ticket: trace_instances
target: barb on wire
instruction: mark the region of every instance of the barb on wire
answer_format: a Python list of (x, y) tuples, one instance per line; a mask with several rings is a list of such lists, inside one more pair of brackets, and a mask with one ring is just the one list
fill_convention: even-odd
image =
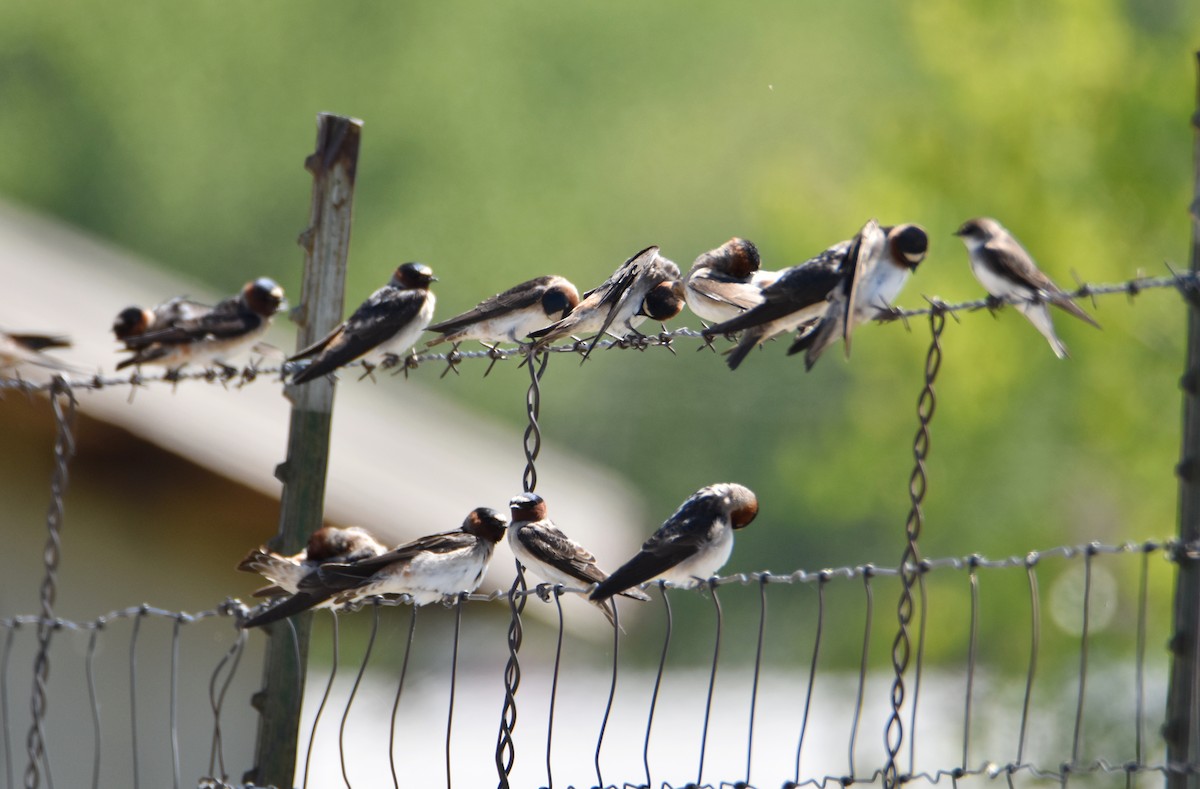
[(48, 786), (51, 785), (49, 762), (45, 755), (44, 717), (46, 712), (49, 671), (49, 650), (52, 634), (56, 628), (53, 621), (61, 546), (61, 531), (64, 514), (64, 499), (68, 478), (68, 466), (75, 449), (73, 432), (77, 403), (70, 385), (62, 375), (55, 375), (50, 384), (50, 397), (56, 424), (56, 436), (54, 450), (54, 469), (51, 481), (51, 501), (46, 515), (47, 539), (43, 555), (44, 575), (40, 589), (41, 617), (37, 625), (37, 652), (34, 664), (34, 674), (31, 704), (31, 723), (27, 738), (28, 763), (25, 774), (25, 789), (37, 789), (40, 782), (39, 762), (43, 764)]
[(913, 442), (914, 467), (909, 484), (911, 506), (905, 526), (906, 544), (899, 566), (902, 587), (897, 609), (899, 629), (892, 647), (894, 678), (891, 695), (892, 712), (885, 730), (885, 739), (888, 755), (883, 777), (886, 789), (895, 789), (901, 781), (897, 764), (897, 756), (903, 743), (903, 726), (901, 715), (905, 694), (904, 678), (911, 656), (911, 644), (908, 630), (913, 616), (913, 588), (916, 584), (920, 559), (918, 541), (924, 518), (922, 507), (927, 490), (925, 463), (930, 447), (929, 426), (936, 408), (934, 385), (943, 359), (940, 342), (946, 319), (945, 311), (934, 303), (930, 313), (931, 341), (925, 364), (924, 385), (917, 404), (919, 426)]

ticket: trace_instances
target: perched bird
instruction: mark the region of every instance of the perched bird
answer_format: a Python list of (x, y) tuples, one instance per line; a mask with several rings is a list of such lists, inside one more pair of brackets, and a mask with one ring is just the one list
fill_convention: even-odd
[(271, 584), (253, 593), (257, 597), (270, 597), (296, 593), (301, 582), (320, 565), (327, 562), (352, 562), (378, 555), (388, 550), (362, 527), (343, 527), (325, 526), (311, 534), (305, 548), (291, 556), (277, 554), (262, 546), (251, 551), (238, 566), (237, 570), (260, 573)]
[[(607, 576), (597, 567), (595, 557), (563, 533), (547, 516), (546, 502), (536, 493), (525, 493), (510, 499), (511, 521), (508, 533), (509, 545), (519, 562), (545, 581), (570, 587), (587, 586), (604, 581)], [(608, 603), (596, 602), (612, 625), (616, 623), (615, 613)], [(648, 596), (636, 589), (623, 594), (638, 600), (649, 600)]]
[(272, 317), (286, 304), (283, 289), (271, 279), (263, 277), (247, 283), (239, 295), (222, 301), (207, 312), (191, 318), (179, 320), (168, 326), (124, 338), (126, 348), (134, 354), (116, 364), (118, 370), (132, 365), (155, 364), (177, 371), (188, 363), (203, 364), (212, 361), (223, 362), (252, 343), (267, 330)]
[(398, 356), (410, 350), (432, 318), (436, 300), (429, 288), (431, 283), (437, 281), (430, 268), (420, 263), (410, 262), (399, 265), (388, 284), (377, 290), (345, 321), (336, 327), (325, 337), (291, 357), (290, 362), (313, 357), (311, 363), (293, 376), (292, 384), (300, 384), (327, 374), (352, 361), (367, 354), (364, 363), (369, 366), (389, 356)]
[(123, 342), (133, 337), (142, 335), (148, 332), (162, 330), (181, 321), (196, 319), (212, 310), (211, 306), (192, 301), (186, 297), (178, 296), (152, 308), (146, 308), (131, 306), (121, 311), (113, 322), (112, 330), (117, 340)]
[(504, 342), (520, 343), (529, 333), (545, 327), (571, 314), (580, 299), (577, 289), (571, 282), (560, 276), (548, 275), (521, 283), (506, 291), (488, 298), (469, 311), (428, 327), (429, 331), (439, 332), (443, 335), (427, 342), (427, 348), (448, 341), (458, 344), (469, 340), (476, 340), (486, 344)]
[(1037, 267), (1030, 255), (1016, 239), (996, 220), (984, 217), (966, 221), (956, 232), (967, 248), (973, 273), (990, 295), (998, 299), (1015, 300), (1014, 305), (1045, 338), (1058, 358), (1065, 358), (1069, 355), (1065, 345), (1056, 334), (1047, 302), (1056, 306), (1099, 329), (1099, 324)]
[(761, 303), (729, 319), (705, 329), (701, 332), (706, 338), (740, 331), (744, 332), (737, 346), (728, 352), (727, 364), (731, 370), (736, 369), (753, 348), (781, 334), (814, 324), (826, 311), (828, 306), (827, 298), (841, 281), (844, 262), (853, 242), (844, 240), (804, 262), (779, 272), (775, 280), (761, 289)]
[(26, 333), (13, 333), (0, 331), (0, 374), (9, 374), (27, 365), (63, 372), (80, 372), (77, 369), (42, 352), (44, 349), (67, 348), (72, 345), (67, 337)]
[(569, 335), (596, 335), (585, 357), (606, 332), (619, 339), (637, 333), (635, 328), (648, 317), (662, 322), (679, 314), (685, 302), (684, 291), (676, 264), (660, 255), (658, 246), (651, 246), (630, 257), (601, 285), (585, 294), (571, 314), (547, 327), (531, 332), (530, 336), (537, 341), (536, 347), (541, 348), (562, 337)]
[(695, 585), (711, 577), (727, 562), (733, 548), (733, 530), (745, 527), (757, 516), (758, 504), (755, 493), (738, 483), (721, 483), (705, 487), (690, 496), (655, 532), (643, 545), (641, 551), (598, 585), (592, 592), (589, 599), (599, 602), (652, 579), (661, 579), (676, 585)]
[(924, 229), (914, 224), (881, 227), (872, 218), (853, 239), (846, 256), (839, 285), (830, 295), (828, 308), (815, 328), (799, 336), (788, 350), (789, 356), (806, 349), (805, 368), (811, 369), (825, 349), (840, 337), (845, 342), (845, 352), (849, 357), (851, 336), (855, 327), (889, 310), (911, 274), (925, 257), (928, 249), (928, 236)]
[(478, 588), (497, 542), (503, 537), (507, 520), (490, 508), (477, 508), (468, 515), (460, 529), (426, 536), (400, 546), (390, 551), (355, 561), (323, 563), (298, 583), (298, 591), (279, 604), (247, 619), (242, 627), (255, 627), (279, 620), (330, 601), (335, 606), (342, 606), (355, 600), (378, 595), (409, 595), (414, 605), (425, 605), (462, 592), (471, 592)]
[(735, 236), (721, 246), (702, 254), (696, 258), (684, 281), (686, 302), (690, 310), (702, 320), (717, 323), (730, 320), (763, 302), (762, 290), (777, 278), (778, 272), (760, 270), (760, 255), (754, 243)]

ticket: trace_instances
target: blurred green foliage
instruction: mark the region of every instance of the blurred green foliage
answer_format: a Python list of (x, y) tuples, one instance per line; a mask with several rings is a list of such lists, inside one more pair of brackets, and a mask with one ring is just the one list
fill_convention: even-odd
[[(788, 266), (853, 233), (868, 217), (924, 224), (934, 246), (901, 302), (919, 305), (922, 292), (953, 300), (980, 296), (953, 230), (971, 215), (996, 215), (1019, 236), (1054, 279), (1106, 281), (1186, 265), (1194, 48), (1200, 8), (1183, 0), (1062, 0), (803, 3), (607, 2), (318, 3), (311, 0), (147, 4), (13, 1), (0, 6), (0, 193), (66, 219), (224, 290), (266, 273), (297, 294), (301, 255), (293, 243), (307, 216), (309, 178), (299, 165), (313, 145), (313, 114), (332, 110), (366, 119), (348, 300), (357, 303), (405, 259), (425, 260), (440, 277), (438, 314), (446, 317), (522, 279), (556, 271), (590, 288), (633, 251), (654, 242), (685, 269), (695, 255), (737, 234), (757, 241), (768, 267)], [(543, 426), (547, 438), (624, 470), (646, 495), (653, 529), (690, 492), (713, 481), (735, 479), (759, 491), (762, 515), (740, 538), (730, 571), (894, 562), (899, 559), (927, 326), (866, 327), (848, 365), (835, 350), (810, 374), (776, 342), (731, 374), (712, 353), (602, 353), (584, 366), (556, 357), (546, 377)], [(948, 325), (934, 428), (924, 553), (1007, 555), (1074, 541), (1159, 538), (1173, 533), (1183, 311), (1175, 294), (1157, 291), (1134, 302), (1108, 298), (1096, 310), (1103, 332), (1057, 317), (1075, 358), (1061, 363), (1014, 311), (972, 314)], [(512, 423), (522, 423), (525, 372), (509, 362), (483, 382), (475, 369), (388, 386), (428, 386)], [(861, 634), (859, 624), (830, 635), (833, 653), (853, 663)], [(999, 598), (1011, 612), (1025, 610), (1018, 583)], [(1169, 582), (1154, 582), (1156, 611), (1169, 607)], [(934, 639), (930, 658), (954, 659), (956, 651)], [(736, 614), (753, 617), (756, 595), (745, 595)]]

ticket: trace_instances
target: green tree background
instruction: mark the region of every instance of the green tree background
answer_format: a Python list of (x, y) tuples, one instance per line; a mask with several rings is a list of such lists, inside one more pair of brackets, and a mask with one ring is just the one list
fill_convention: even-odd
[[(1183, 0), (847, 3), (607, 2), (320, 3), (307, 0), (146, 4), (16, 1), (0, 6), (0, 193), (95, 232), (225, 291), (264, 273), (298, 294), (300, 253), (293, 242), (307, 214), (309, 179), (297, 163), (312, 148), (314, 112), (334, 111), (366, 119), (347, 301), (364, 298), (403, 260), (422, 259), (438, 273), (439, 315), (448, 316), (528, 276), (556, 272), (590, 288), (633, 251), (653, 242), (681, 265), (736, 234), (756, 241), (769, 268), (790, 265), (851, 234), (868, 218), (922, 223), (933, 247), (900, 303), (917, 306), (923, 293), (954, 300), (981, 296), (953, 230), (971, 215), (996, 215), (1018, 235), (1053, 278), (1110, 281), (1186, 265), (1194, 48), (1200, 8)], [(703, 484), (732, 478), (759, 491), (762, 516), (740, 537), (730, 572), (895, 561), (900, 555), (915, 410), (929, 330), (920, 322), (866, 327), (849, 364), (833, 352), (810, 374), (776, 342), (732, 374), (711, 353), (601, 353), (583, 367), (555, 358), (545, 383), (545, 435), (627, 472), (659, 520)], [(1075, 358), (1061, 363), (1014, 312), (971, 314), (948, 326), (930, 473), (925, 555), (1010, 555), (1063, 543), (1164, 537), (1173, 533), (1184, 311), (1177, 296), (1161, 291), (1128, 304), (1110, 297), (1096, 311), (1104, 332), (1058, 317)], [(388, 384), (426, 387), (518, 424), (526, 374), (509, 363), (482, 382), (476, 373)], [(850, 659), (860, 634), (851, 627), (832, 648)], [(1024, 606), (1018, 584), (997, 599), (1002, 606)], [(1169, 589), (1154, 588), (1156, 607), (1166, 611)]]

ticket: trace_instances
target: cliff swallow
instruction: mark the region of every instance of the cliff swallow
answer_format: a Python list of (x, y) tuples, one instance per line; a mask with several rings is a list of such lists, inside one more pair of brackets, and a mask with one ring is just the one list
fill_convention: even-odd
[[(508, 532), (508, 543), (519, 563), (545, 581), (570, 587), (587, 587), (604, 581), (607, 577), (596, 565), (595, 557), (563, 533), (547, 516), (546, 502), (536, 493), (525, 493), (510, 499), (511, 522)], [(610, 623), (616, 624), (614, 612), (605, 601), (596, 601)], [(637, 590), (630, 590), (623, 595), (644, 601), (650, 598)]]
[(580, 299), (577, 288), (562, 276), (549, 275), (523, 282), (504, 292), (486, 299), (470, 310), (462, 314), (428, 327), (429, 331), (439, 332), (443, 335), (428, 342), (426, 347), (432, 347), (447, 341), (457, 344), (471, 339), (491, 344), (502, 342), (521, 343), (528, 334), (570, 315)]
[(251, 551), (238, 566), (237, 570), (260, 573), (271, 584), (253, 593), (255, 597), (274, 596), (296, 593), (301, 582), (320, 565), (327, 562), (351, 562), (379, 555), (388, 549), (362, 527), (342, 527), (324, 526), (310, 535), (305, 548), (291, 556), (277, 554), (262, 546)]
[(661, 579), (676, 585), (693, 586), (716, 574), (729, 558), (733, 545), (733, 530), (745, 527), (757, 516), (758, 504), (755, 493), (738, 483), (721, 483), (702, 488), (688, 498), (643, 545), (641, 551), (595, 588), (588, 599), (598, 602), (652, 579)]
[(9, 373), (27, 365), (65, 372), (81, 372), (76, 368), (41, 352), (46, 349), (71, 347), (71, 342), (66, 337), (25, 333), (13, 333), (0, 331), (0, 373)]
[(844, 264), (840, 284), (830, 295), (828, 308), (814, 329), (798, 337), (788, 351), (789, 356), (806, 349), (805, 368), (811, 369), (825, 349), (840, 337), (844, 340), (846, 356), (849, 357), (851, 336), (854, 328), (893, 308), (893, 303), (911, 274), (925, 257), (928, 249), (928, 236), (924, 229), (914, 224), (881, 227), (872, 218), (853, 239)]
[(760, 271), (760, 255), (754, 243), (735, 236), (720, 247), (704, 253), (696, 258), (684, 281), (686, 299), (688, 308), (702, 320), (717, 323), (730, 320), (763, 302), (762, 289), (778, 278), (778, 272)]
[(605, 332), (619, 339), (637, 333), (635, 329), (648, 317), (660, 321), (668, 320), (680, 312), (684, 303), (684, 294), (678, 267), (671, 261), (659, 255), (659, 247), (651, 246), (630, 257), (601, 285), (585, 294), (571, 314), (549, 326), (529, 333), (539, 349), (566, 335), (596, 335), (583, 359), (585, 360)]
[(426, 536), (405, 544), (385, 553), (351, 562), (325, 562), (300, 582), (296, 593), (279, 604), (245, 621), (243, 627), (255, 627), (287, 617), (330, 601), (335, 606), (342, 606), (357, 599), (381, 595), (409, 595), (414, 605), (425, 605), (462, 592), (473, 592), (479, 586), (496, 544), (504, 535), (506, 520), (492, 509), (478, 507), (468, 515), (460, 529)]
[(180, 321), (196, 319), (212, 310), (211, 306), (197, 303), (181, 295), (149, 309), (136, 306), (131, 306), (121, 311), (113, 322), (112, 330), (117, 340), (123, 342), (132, 337), (167, 328)]
[(1056, 306), (1097, 328), (1099, 324), (1038, 268), (1030, 255), (1016, 239), (996, 220), (987, 217), (968, 220), (956, 232), (967, 248), (973, 273), (986, 290), (995, 298), (1014, 301), (1014, 305), (1045, 338), (1058, 358), (1065, 358), (1069, 355), (1065, 344), (1057, 337), (1047, 303)]
[(828, 306), (827, 298), (841, 281), (844, 264), (852, 242), (844, 241), (830, 247), (807, 261), (779, 272), (775, 280), (761, 289), (761, 303), (727, 320), (703, 330), (702, 334), (707, 338), (722, 334), (744, 331), (739, 344), (728, 353), (727, 365), (735, 370), (753, 348), (780, 334), (812, 324), (824, 314)]
[(377, 290), (345, 321), (333, 329), (327, 336), (291, 357), (290, 362), (315, 356), (310, 364), (293, 376), (292, 384), (300, 384), (327, 374), (365, 354), (368, 365), (390, 356), (399, 356), (409, 351), (432, 319), (436, 300), (429, 288), (431, 283), (437, 281), (429, 267), (415, 261), (399, 265), (388, 284)]
[(126, 348), (134, 354), (116, 364), (118, 370), (132, 365), (155, 364), (176, 370), (189, 363), (202, 364), (212, 361), (223, 362), (242, 349), (249, 346), (266, 331), (273, 315), (286, 305), (282, 288), (272, 280), (264, 277), (247, 283), (238, 296), (221, 301), (208, 312), (192, 318), (180, 320), (169, 326), (125, 338)]

